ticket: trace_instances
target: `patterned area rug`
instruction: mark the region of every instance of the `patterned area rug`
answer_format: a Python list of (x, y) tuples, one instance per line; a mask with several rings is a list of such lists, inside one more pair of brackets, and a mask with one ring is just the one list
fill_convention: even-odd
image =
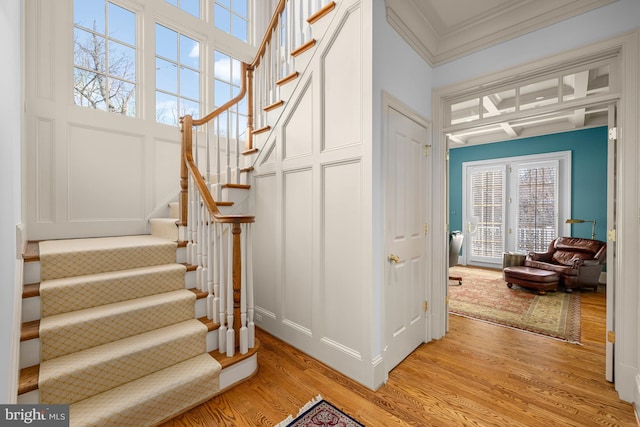
[(311, 427), (318, 426), (327, 427), (331, 426), (340, 427), (363, 427), (365, 426), (323, 399), (319, 394), (317, 397), (313, 399), (301, 408), (298, 415), (294, 418), (290, 416), (275, 427)]
[(557, 292), (548, 292), (544, 295), (537, 295), (537, 291), (513, 285), (511, 289), (507, 287), (500, 271), (456, 266), (449, 269), (450, 275), (463, 277), (462, 286), (449, 286), (449, 313), (513, 328), (573, 343), (579, 344), (581, 339), (580, 300), (580, 292), (566, 293), (561, 290)]

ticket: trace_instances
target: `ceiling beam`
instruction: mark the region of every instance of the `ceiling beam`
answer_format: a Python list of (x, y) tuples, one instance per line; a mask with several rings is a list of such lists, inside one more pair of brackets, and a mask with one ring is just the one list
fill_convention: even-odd
[[(492, 100), (489, 96), (483, 96), (483, 105), (486, 110), (490, 113), (497, 115), (501, 114), (499, 110)], [(518, 136), (518, 133), (512, 128), (508, 122), (502, 122), (498, 124), (510, 137), (514, 138)]]

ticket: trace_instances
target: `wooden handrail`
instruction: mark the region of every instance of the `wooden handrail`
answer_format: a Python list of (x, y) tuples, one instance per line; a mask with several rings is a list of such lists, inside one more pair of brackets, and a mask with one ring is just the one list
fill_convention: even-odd
[(280, 15), (286, 6), (287, 0), (279, 0), (273, 15), (260, 45), (252, 62), (249, 64), (252, 69), (256, 67), (259, 63), (266, 50), (266, 46), (271, 39), (273, 31), (276, 27), (278, 23), (278, 19)]
[(194, 181), (202, 197), (204, 203), (214, 222), (225, 223), (251, 223), (255, 222), (255, 216), (237, 215), (222, 215), (219, 210), (193, 158), (192, 147), (192, 131), (193, 121), (191, 115), (186, 115), (181, 118), (181, 122), (183, 135), (183, 145), (182, 149), (184, 154), (184, 162)]

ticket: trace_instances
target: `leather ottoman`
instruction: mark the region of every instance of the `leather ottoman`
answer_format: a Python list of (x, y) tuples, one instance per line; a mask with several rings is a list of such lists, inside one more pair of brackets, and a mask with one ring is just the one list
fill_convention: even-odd
[(508, 287), (511, 288), (514, 283), (523, 287), (532, 288), (538, 290), (538, 295), (544, 295), (548, 291), (555, 291), (557, 290), (560, 278), (558, 274), (554, 272), (536, 268), (524, 266), (511, 266), (503, 269), (503, 275)]

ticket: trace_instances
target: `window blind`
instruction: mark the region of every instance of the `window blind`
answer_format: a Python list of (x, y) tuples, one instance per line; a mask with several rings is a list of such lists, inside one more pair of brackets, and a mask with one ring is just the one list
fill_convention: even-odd
[(520, 252), (539, 251), (545, 251), (551, 241), (557, 236), (558, 212), (558, 161), (554, 162), (546, 162), (539, 164), (523, 165), (518, 168), (518, 207), (517, 230), (517, 247)]
[(477, 220), (476, 232), (471, 234), (471, 257), (501, 258), (504, 250), (504, 215), (505, 173), (503, 167), (499, 167), (475, 171), (471, 174), (471, 216)]

